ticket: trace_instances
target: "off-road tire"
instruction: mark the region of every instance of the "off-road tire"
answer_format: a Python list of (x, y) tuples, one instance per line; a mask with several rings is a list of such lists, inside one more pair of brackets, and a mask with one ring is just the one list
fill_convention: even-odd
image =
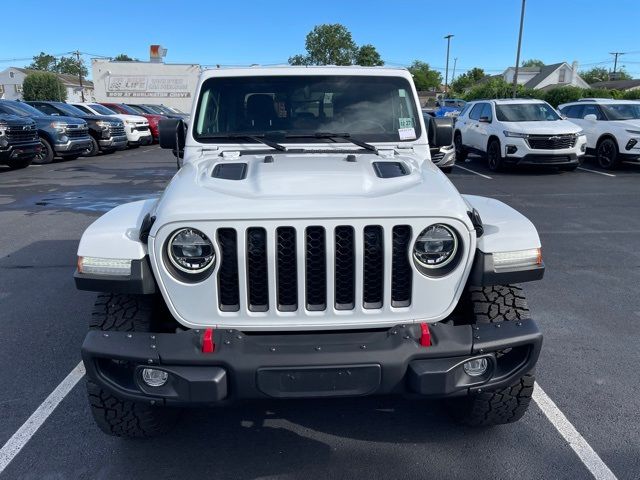
[(498, 172), (503, 170), (504, 168), (503, 160), (500, 143), (498, 139), (492, 139), (489, 143), (487, 147), (486, 158), (487, 158), (488, 168), (493, 172)]
[(462, 138), (460, 132), (456, 132), (454, 136), (454, 141), (455, 153), (456, 157), (454, 161), (463, 162), (467, 159), (468, 155), (467, 151), (462, 143)]
[[(496, 390), (472, 394), (466, 397), (454, 399), (447, 404), (450, 415), (458, 422), (465, 425), (477, 427), (485, 427), (515, 422), (525, 414), (531, 401), (535, 379), (534, 372), (528, 372), (510, 386)], [(476, 323), (493, 323), (503, 321), (515, 321), (529, 318), (529, 311), (527, 303), (521, 288), (514, 285), (500, 285), (502, 286), (470, 287), (467, 293), (467, 299), (470, 303), (471, 311)]]
[(616, 141), (611, 138), (607, 137), (599, 141), (596, 150), (596, 156), (599, 166), (604, 169), (613, 170), (617, 168), (619, 164), (619, 150)]
[[(145, 403), (125, 400), (118, 397), (111, 392), (102, 388), (91, 380), (87, 380), (87, 392), (90, 406), (94, 419), (99, 427), (104, 433), (115, 436), (132, 438), (149, 437), (160, 435), (171, 429), (176, 422), (179, 414), (177, 409), (160, 407)], [(90, 323), (90, 329), (106, 331), (118, 331), (147, 332), (151, 330), (151, 322), (153, 311), (153, 296), (110, 294), (98, 294)]]
[(6, 165), (12, 170), (24, 169), (25, 168), (32, 164), (33, 159), (31, 158), (21, 158), (19, 159), (10, 159), (6, 161)]
[(40, 140), (41, 146), (41, 150), (39, 154), (34, 157), (32, 163), (39, 165), (48, 164), (52, 162), (55, 156), (54, 151), (50, 143), (45, 139), (41, 137)]

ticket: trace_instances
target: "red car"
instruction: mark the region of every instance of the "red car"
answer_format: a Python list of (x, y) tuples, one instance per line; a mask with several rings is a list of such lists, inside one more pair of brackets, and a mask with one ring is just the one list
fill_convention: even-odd
[(154, 142), (157, 142), (159, 137), (158, 122), (161, 120), (169, 118), (159, 114), (153, 114), (143, 113), (127, 105), (119, 103), (109, 103), (101, 102), (101, 104), (113, 110), (118, 113), (123, 114), (136, 115), (145, 117), (149, 121), (149, 126)]

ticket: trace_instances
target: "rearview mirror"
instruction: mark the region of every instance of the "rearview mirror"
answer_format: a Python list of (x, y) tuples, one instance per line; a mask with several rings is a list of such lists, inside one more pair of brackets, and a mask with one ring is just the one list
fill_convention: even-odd
[(159, 135), (159, 143), (161, 148), (166, 149), (171, 149), (178, 158), (183, 158), (183, 152), (185, 144), (185, 123), (180, 119), (164, 119), (159, 121), (158, 125)]
[(584, 117), (584, 120), (593, 121), (597, 121), (597, 116), (594, 114), (589, 114)]
[(427, 126), (428, 138), (429, 146), (432, 148), (437, 148), (449, 146), (453, 144), (453, 139), (454, 119), (450, 117), (430, 117)]

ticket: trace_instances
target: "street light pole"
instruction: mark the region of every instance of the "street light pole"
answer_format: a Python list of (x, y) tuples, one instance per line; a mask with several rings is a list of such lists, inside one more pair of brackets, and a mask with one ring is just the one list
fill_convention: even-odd
[(451, 39), (454, 35), (450, 34), (446, 36), (445, 35), (444, 39), (447, 39), (447, 50), (446, 59), (445, 80), (445, 98), (447, 97), (448, 89), (448, 73), (449, 61), (450, 43)]
[(517, 86), (517, 82), (520, 59), (521, 44), (522, 38), (523, 26), (525, 10), (525, 6), (526, 0), (522, 0), (521, 14), (520, 21), (520, 25), (518, 41), (516, 61), (513, 82), (513, 98), (516, 98)]

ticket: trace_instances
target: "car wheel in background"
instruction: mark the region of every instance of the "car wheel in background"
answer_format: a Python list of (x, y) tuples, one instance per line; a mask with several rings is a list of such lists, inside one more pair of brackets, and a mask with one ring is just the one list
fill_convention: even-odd
[(497, 139), (490, 140), (487, 150), (487, 155), (488, 167), (491, 171), (496, 172), (502, 170), (503, 166), (503, 159), (502, 159), (500, 143)]
[(28, 158), (24, 159), (11, 159), (6, 161), (7, 166), (9, 166), (9, 168), (13, 170), (22, 169), (27, 167), (32, 163), (33, 159), (31, 158)]
[(40, 140), (41, 148), (38, 154), (34, 158), (32, 164), (47, 164), (52, 162), (54, 158), (54, 152), (52, 146), (46, 139), (42, 138)]
[(618, 164), (618, 148), (616, 142), (610, 138), (603, 138), (598, 144), (596, 151), (596, 156), (599, 166), (602, 168), (611, 170), (617, 168)]
[(455, 149), (456, 161), (461, 161), (461, 162), (466, 160), (468, 154), (464, 147), (462, 143), (461, 132), (456, 132), (454, 136), (454, 143)]
[(91, 157), (96, 156), (99, 152), (99, 146), (97, 141), (92, 137), (90, 137), (92, 144), (91, 148), (88, 151), (84, 156)]

